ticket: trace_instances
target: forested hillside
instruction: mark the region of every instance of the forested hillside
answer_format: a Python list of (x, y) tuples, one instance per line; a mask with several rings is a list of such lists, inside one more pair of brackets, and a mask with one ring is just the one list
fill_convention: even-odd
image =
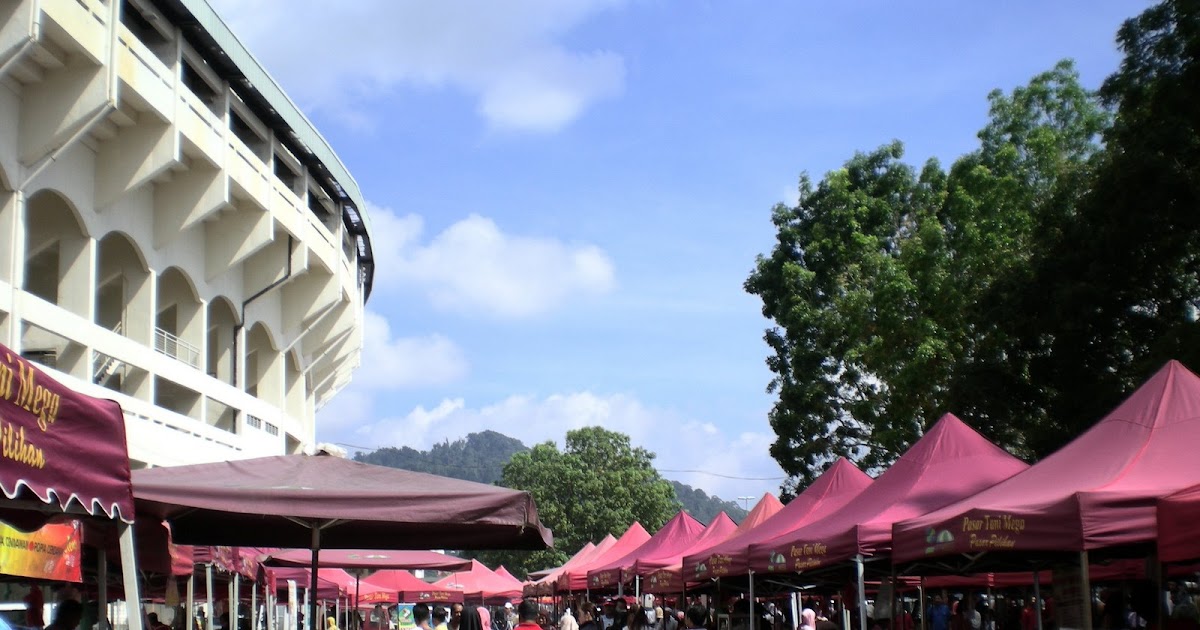
[[(428, 451), (417, 450), (410, 447), (385, 447), (369, 452), (359, 452), (353, 456), (356, 461), (492, 484), (501, 481), (503, 467), (515, 453), (529, 451), (528, 447), (518, 440), (488, 429), (479, 433), (472, 433), (453, 442), (449, 440), (436, 444)], [(732, 501), (726, 501), (685, 484), (672, 481), (678, 500), (692, 516), (707, 524), (722, 511), (726, 511), (730, 517), (739, 522), (745, 515), (745, 511)]]

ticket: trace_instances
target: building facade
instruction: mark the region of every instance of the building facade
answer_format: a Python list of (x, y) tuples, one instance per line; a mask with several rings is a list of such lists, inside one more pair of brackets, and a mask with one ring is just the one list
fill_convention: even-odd
[(361, 354), (363, 307), (372, 287), (373, 261), (365, 204), (355, 182), (328, 144), (203, 0), (6, 0), (0, 3), (0, 338), (11, 349), (44, 366), (69, 387), (120, 402), (124, 410), (133, 466), (186, 464), (306, 451), (315, 443), (315, 411), (348, 382)]

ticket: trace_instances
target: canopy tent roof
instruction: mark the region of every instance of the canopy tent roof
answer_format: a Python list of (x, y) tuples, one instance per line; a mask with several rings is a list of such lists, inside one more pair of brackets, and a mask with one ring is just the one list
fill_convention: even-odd
[[(364, 569), (383, 569), (432, 570), (451, 571), (468, 569), (472, 565), (470, 560), (439, 552), (424, 550), (387, 550), (332, 549), (320, 551), (319, 566), (323, 568)], [(269, 566), (295, 566), (310, 567), (312, 562), (312, 551), (308, 549), (288, 549), (265, 555), (261, 560), (262, 564)]]
[[(415, 577), (409, 571), (401, 569), (388, 569), (377, 572), (362, 580), (359, 586), (359, 602), (364, 603), (385, 603), (389, 604), (431, 602), (460, 603), (464, 600), (462, 591), (440, 588), (430, 583)], [(468, 568), (471, 561), (466, 561)]]
[(574, 567), (579, 566), (604, 553), (616, 543), (616, 538), (609, 534), (596, 545), (590, 542), (560, 567), (550, 570), (548, 574), (526, 587), (524, 591), (525, 595), (532, 596), (552, 595), (556, 589), (559, 577), (564, 571), (568, 571)]
[(772, 516), (755, 526), (742, 529), (751, 519), (747, 518), (735, 533), (717, 545), (685, 555), (681, 562), (688, 581), (695, 581), (728, 575), (743, 575), (749, 571), (749, 547), (753, 544), (769, 540), (821, 519), (837, 511), (871, 484), (872, 479), (844, 458), (840, 458), (797, 497)]
[(510, 576), (506, 577), (500, 576), (476, 560), (472, 560), (470, 568), (465, 571), (454, 572), (438, 581), (434, 585), (437, 589), (462, 592), (467, 599), (487, 599), (498, 596), (505, 597), (509, 599), (521, 597), (522, 584)]
[(765, 522), (784, 508), (782, 502), (774, 495), (768, 492), (763, 495), (750, 512), (737, 527), (737, 530), (731, 535), (740, 535), (740, 533), (754, 528)]
[[(278, 567), (267, 570), (268, 587), (274, 589), (276, 593), (286, 590), (288, 580), (295, 581), (300, 588), (311, 588), (312, 580), (311, 570), (299, 567)], [(334, 600), (348, 593), (346, 585), (341, 582), (341, 577), (338, 573), (345, 574), (345, 572), (337, 569), (320, 569), (317, 574), (316, 599)], [(349, 577), (352, 588), (354, 577)]]
[(319, 524), (321, 548), (464, 549), (494, 548), (537, 549), (551, 545), (551, 533), (538, 522), (536, 506), (529, 493), (484, 484), (356, 462), (333, 456), (286, 455), (245, 460), (139, 470), (132, 476), (138, 509), (171, 522), (173, 535), (180, 543), (310, 548), (313, 524)]
[[(624, 581), (623, 576), (639, 560), (649, 561), (677, 556), (694, 542), (704, 532), (704, 526), (684, 511), (680, 511), (649, 539), (641, 545), (622, 556), (610, 559), (602, 563), (594, 563), (587, 571), (588, 587), (592, 589), (611, 587)], [(670, 564), (669, 560), (664, 565)]]
[[(567, 562), (560, 566), (532, 572), (528, 574), (532, 581), (527, 586), (527, 594), (531, 595), (535, 594), (530, 589), (539, 585), (544, 582), (552, 582), (563, 569), (568, 567), (586, 557), (596, 548), (596, 543), (589, 542), (573, 555)], [(610, 534), (605, 540), (611, 539), (615, 541)]]
[(1200, 485), (1196, 485), (1159, 500), (1157, 505), (1158, 551), (1159, 559), (1164, 562), (1200, 561), (1200, 536), (1197, 536), (1196, 524), (1200, 522)]
[[(82, 511), (88, 514), (133, 523), (134, 507), (123, 413), (117, 402), (93, 398), (66, 387), (7, 347), (0, 345), (0, 422), (6, 455), (0, 459), (0, 489), (8, 499), (33, 500), (53, 506), (56, 511)], [(18, 504), (2, 504), (0, 508), (0, 517), (23, 527), (38, 527), (47, 519)]]
[(703, 531), (688, 544), (673, 549), (665, 548), (654, 554), (639, 555), (628, 571), (634, 575), (641, 576), (647, 576), (656, 571), (665, 568), (679, 565), (684, 554), (696, 549), (709, 545), (716, 541), (724, 540), (736, 530), (737, 526), (725, 512), (721, 512)]
[(581, 591), (587, 589), (588, 573), (592, 568), (603, 566), (612, 561), (623, 557), (643, 544), (650, 539), (650, 535), (639, 522), (635, 522), (607, 549), (600, 553), (596, 553), (586, 561), (559, 574), (557, 581), (557, 591), (562, 592)]
[(1194, 447), (1200, 440), (1200, 379), (1176, 361), (1169, 362), (1105, 418), (1070, 443), (1019, 475), (942, 509), (900, 522), (895, 527), (894, 559), (902, 563), (955, 554), (988, 552), (981, 562), (1000, 561), (995, 552), (1019, 552), (1009, 559), (1030, 560), (1029, 552), (1069, 552), (1146, 542), (1156, 537), (1155, 499), (1200, 482), (1200, 460)]
[(992, 443), (951, 414), (946, 414), (873, 483), (835, 513), (796, 530), (750, 547), (750, 568), (778, 572), (797, 572), (814, 569), (848, 560), (857, 555), (872, 556), (888, 553), (892, 546), (892, 526), (895, 522), (924, 514), (981, 491), (1028, 468), (1026, 464)]

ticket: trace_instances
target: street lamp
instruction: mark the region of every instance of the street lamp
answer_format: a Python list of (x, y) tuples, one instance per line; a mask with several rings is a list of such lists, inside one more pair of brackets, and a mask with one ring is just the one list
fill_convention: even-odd
[(749, 502), (755, 499), (755, 496), (740, 496), (736, 498), (744, 503), (744, 510), (748, 510), (748, 506)]

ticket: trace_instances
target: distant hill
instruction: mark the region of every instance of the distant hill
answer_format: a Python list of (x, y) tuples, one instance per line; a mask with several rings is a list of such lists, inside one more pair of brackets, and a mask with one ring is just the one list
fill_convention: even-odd
[(434, 445), (429, 451), (421, 451), (408, 447), (384, 447), (374, 451), (357, 453), (353, 458), (357, 461), (489, 484), (493, 484), (501, 479), (503, 467), (515, 453), (529, 450), (522, 442), (494, 431), (489, 430), (478, 433), (471, 433), (465, 438), (452, 442), (448, 440)]
[[(527, 451), (528, 447), (518, 440), (494, 431), (489, 430), (472, 434), (452, 442), (448, 440), (434, 445), (427, 452), (408, 447), (383, 447), (374, 451), (356, 453), (352, 459), (361, 462), (433, 474), (494, 485), (501, 480), (504, 466), (515, 453)], [(747, 513), (734, 502), (707, 495), (704, 491), (672, 480), (678, 500), (693, 517), (706, 524), (722, 511), (726, 511), (735, 521), (740, 521)]]
[(724, 511), (736, 522), (740, 522), (748, 513), (733, 501), (725, 501), (716, 496), (707, 495), (703, 490), (675, 481), (670, 481), (675, 489), (676, 497), (692, 517), (708, 525), (720, 512)]

